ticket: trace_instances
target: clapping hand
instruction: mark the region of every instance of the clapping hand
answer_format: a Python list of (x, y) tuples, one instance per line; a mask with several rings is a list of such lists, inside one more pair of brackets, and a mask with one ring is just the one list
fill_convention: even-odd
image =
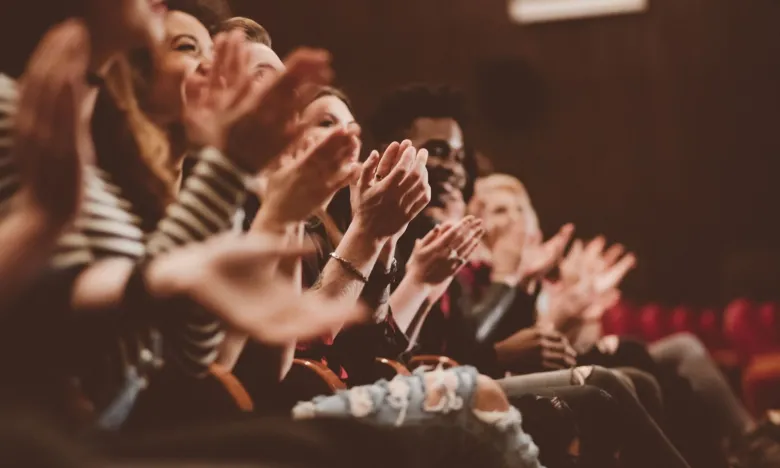
[(72, 220), (78, 210), (82, 194), (82, 166), (94, 158), (94, 152), (85, 105), (88, 92), (85, 81), (89, 56), (88, 30), (82, 22), (71, 20), (55, 27), (47, 33), (34, 52), (24, 76), (15, 122), (13, 151), (21, 170), (23, 203), (44, 218), (56, 231)]
[(540, 280), (559, 264), (574, 231), (574, 226), (571, 224), (566, 224), (552, 237), (544, 243), (539, 232), (533, 233), (528, 236), (526, 248), (523, 253), (522, 275), (524, 281), (535, 280)]
[(408, 140), (401, 143), (393, 142), (381, 157), (375, 150), (365, 162), (360, 176), (355, 184), (351, 187), (351, 196), (354, 215), (354, 223), (363, 231), (377, 239), (386, 240), (397, 240), (405, 231), (410, 221), (419, 214), (430, 201), (431, 195), (426, 166), (428, 155), (427, 150), (416, 150)]
[(361, 165), (355, 161), (360, 148), (359, 133), (360, 129), (356, 124), (346, 128), (342, 127), (330, 129), (326, 135), (317, 142), (309, 138), (302, 141), (296, 155), (283, 163), (279, 168), (267, 174), (263, 196), (263, 204), (258, 215), (258, 220), (282, 224), (306, 220), (309, 216), (324, 205), (339, 190), (359, 177)]
[(165, 290), (157, 296), (187, 297), (223, 320), (234, 329), (247, 334), (253, 339), (269, 345), (285, 345), (293, 341), (311, 339), (328, 333), (333, 327), (355, 322), (369, 315), (360, 307), (343, 307), (337, 300), (325, 301), (302, 295), (291, 276), (277, 274), (277, 262), (295, 259), (312, 252), (312, 247), (285, 247), (280, 236), (268, 234), (250, 234), (242, 236), (227, 234), (206, 241), (173, 250), (150, 263), (146, 281), (157, 291)]
[(423, 238), (416, 241), (415, 246), (406, 267), (406, 273), (411, 280), (431, 286), (436, 286), (453, 277), (466, 263), (468, 259), (477, 247), (484, 233), (481, 221), (469, 216), (456, 223), (447, 223), (438, 225)]
[(576, 366), (577, 354), (565, 336), (548, 326), (536, 326), (521, 330), (508, 338), (496, 344), (495, 348), (500, 362), (509, 370), (516, 373), (530, 373), (564, 369)]

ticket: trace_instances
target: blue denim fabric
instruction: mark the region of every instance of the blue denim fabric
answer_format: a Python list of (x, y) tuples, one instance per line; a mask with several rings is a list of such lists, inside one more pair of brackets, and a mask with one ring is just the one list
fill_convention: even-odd
[[(410, 376), (397, 376), (391, 381), (382, 380), (372, 385), (362, 386), (339, 392), (335, 395), (318, 397), (310, 401), (299, 403), (293, 410), (293, 418), (300, 419), (327, 417), (355, 418), (382, 426), (408, 426), (445, 423), (458, 425), (471, 432), (490, 433), (493, 443), (502, 451), (506, 467), (527, 468), (541, 468), (538, 458), (538, 450), (531, 437), (522, 430), (520, 413), (511, 406), (508, 411), (499, 413), (483, 413), (473, 408), (473, 402), (476, 394), (478, 371), (472, 367), (461, 367), (452, 369), (432, 371), (439, 378), (434, 385), (438, 388), (426, 389), (425, 373), (420, 372)], [(430, 390), (438, 391), (442, 395), (435, 406), (429, 405), (426, 400)]]

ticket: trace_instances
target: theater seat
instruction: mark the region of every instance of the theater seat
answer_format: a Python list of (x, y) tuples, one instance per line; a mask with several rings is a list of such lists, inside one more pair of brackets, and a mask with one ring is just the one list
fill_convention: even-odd
[(660, 304), (650, 303), (643, 306), (639, 313), (640, 331), (643, 338), (648, 342), (653, 342), (662, 338), (668, 334), (668, 321), (667, 313)]
[(254, 410), (254, 404), (249, 394), (239, 380), (228, 370), (218, 364), (215, 363), (211, 365), (209, 370), (212, 377), (222, 384), (227, 393), (234, 401), (237, 407), (243, 411), (249, 412)]
[(412, 374), (411, 373), (408, 368), (403, 365), (400, 362), (385, 358), (377, 358), (375, 359), (378, 378), (390, 380), (397, 375), (407, 376)]
[(742, 379), (743, 394), (746, 405), (753, 415), (760, 416), (770, 409), (780, 408), (780, 352), (776, 352), (755, 356), (745, 370)]
[(414, 357), (409, 360), (408, 367), (413, 370), (425, 365), (430, 368), (436, 368), (440, 366), (445, 369), (461, 366), (459, 363), (449, 357), (437, 355), (420, 355)]

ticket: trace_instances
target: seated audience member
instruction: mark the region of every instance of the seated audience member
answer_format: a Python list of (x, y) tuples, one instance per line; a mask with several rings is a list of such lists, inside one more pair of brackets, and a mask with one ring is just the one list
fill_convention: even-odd
[[(138, 205), (150, 209), (138, 218), (110, 179), (111, 172), (100, 172), (91, 167), (85, 173), (85, 205), (73, 231), (62, 237), (52, 261), (52, 271), (33, 290), (47, 289), (48, 295), (31, 293), (23, 308), (47, 312), (53, 322), (69, 329), (75, 326), (74, 335), (81, 337), (78, 347), (61, 344), (62, 336), (46, 333), (42, 346), (12, 364), (12, 368), (20, 367), (16, 383), (20, 388), (3, 388), (21, 397), (33, 399), (62, 411), (66, 406), (61, 400), (69, 374), (81, 377), (81, 391), (88, 393), (103, 414), (101, 422), (112, 427), (123, 418), (147, 376), (149, 352), (154, 356), (152, 368), (160, 361), (156, 348), (146, 343), (159, 341), (155, 329), (165, 324), (174, 330), (167, 349), (176, 354), (176, 334), (186, 328), (173, 311), (165, 321), (151, 315), (104, 314), (98, 311), (114, 307), (148, 309), (143, 297), (150, 295), (160, 300), (173, 295), (187, 295), (216, 312), (229, 312), (222, 318), (256, 335), (258, 328), (246, 319), (234, 299), (215, 288), (190, 289), (189, 281), (223, 280), (228, 292), (235, 293), (237, 288), (249, 293), (247, 286), (227, 281), (223, 267), (250, 263), (252, 258), (285, 255), (282, 249), (275, 254), (266, 247), (267, 242), (254, 239), (215, 242), (148, 262), (136, 262), (146, 255), (142, 229), (135, 223), (149, 225), (148, 216), (161, 213), (155, 191), (144, 193), (139, 187), (164, 187), (133, 151), (133, 141), (110, 139), (119, 132), (109, 124), (124, 125), (123, 115), (115, 113), (94, 118), (106, 131), (95, 134), (96, 164), (114, 168), (122, 165), (111, 158), (126, 158), (127, 172), (138, 175), (136, 190)], [(204, 238), (202, 229), (190, 230), (193, 217), (210, 220), (216, 230), (220, 225), (219, 216), (225, 215), (224, 226), (228, 226), (232, 213), (195, 211), (207, 205), (196, 201), (204, 196), (202, 187), (219, 187), (206, 192), (225, 194), (224, 188), (232, 187), (233, 204), (238, 204), (243, 186), (235, 188), (236, 177), (225, 170), (235, 166), (212, 150), (207, 150), (206, 157), (200, 164), (200, 186), (183, 192), (156, 233), (151, 233), (150, 242), (156, 252), (162, 252), (170, 245)], [(83, 80), (89, 63), (101, 71), (113, 72), (113, 63), (102, 64), (89, 58), (90, 50), (102, 52), (106, 50), (85, 46), (88, 37), (84, 22), (70, 21), (56, 28), (45, 37), (29, 65), (30, 73), (24, 76), (24, 93), (18, 104), (27, 104), (40, 79), (46, 81), (53, 79), (52, 69), (64, 75), (63, 82), (75, 75)], [(96, 34), (89, 36), (90, 41), (104, 41), (121, 48), (137, 46), (149, 38), (156, 40), (165, 17), (142, 1), (128, 1), (128, 11), (151, 16), (139, 23), (127, 23), (123, 12), (105, 16), (104, 21), (116, 20), (117, 28), (100, 29), (101, 34), (116, 34), (121, 40)], [(6, 345), (18, 344), (35, 325), (26, 322), (36, 320), (30, 314), (10, 313), (4, 331), (14, 330)], [(9, 97), (2, 107), (10, 115), (27, 115), (28, 109), (15, 112), (13, 81), (5, 80), (8, 87), (2, 94)], [(99, 91), (95, 87), (71, 110), (77, 115), (90, 115), (88, 105)], [(129, 373), (117, 380), (113, 370), (105, 371), (102, 352), (112, 356), (109, 366)], [(58, 363), (49, 352), (60, 347), (73, 350)], [(99, 331), (100, 327), (119, 328), (118, 336), (111, 332), (107, 344)], [(3, 164), (7, 180), (13, 180), (14, 163)], [(120, 398), (114, 399), (111, 388), (122, 388)], [(122, 92), (122, 88), (102, 89), (99, 93)], [(92, 142), (81, 140), (77, 149), (88, 148)], [(149, 143), (147, 134), (139, 134), (139, 143)], [(204, 276), (195, 274), (194, 265), (201, 265)], [(314, 56), (302, 60), (316, 63), (325, 64)], [(246, 162), (268, 157), (258, 153)], [(38, 67), (47, 70), (47, 75), (37, 72)], [(138, 110), (130, 106), (126, 110), (130, 113)], [(16, 156), (5, 151), (7, 159)], [(57, 394), (48, 399), (48, 391)], [(138, 355), (128, 355), (134, 348)], [(254, 287), (259, 295), (263, 288)]]
[[(394, 92), (382, 102), (371, 124), (372, 134), (379, 143), (408, 138), (416, 145), (429, 150), (428, 166), (432, 190), (432, 204), (410, 226), (399, 244), (399, 258), (408, 258), (416, 240), (422, 238), (439, 222), (461, 219), (465, 215), (466, 203), (473, 191), (474, 163), (463, 133), (463, 111), (459, 97), (448, 88), (414, 85)], [(521, 364), (523, 355), (535, 355), (540, 363), (548, 358), (564, 368), (573, 366), (575, 354), (561, 334), (551, 332), (546, 340), (537, 340), (534, 335), (514, 335), (495, 345), (477, 339), (474, 312), (479, 306), (471, 306), (458, 283), (450, 280), (446, 289), (427, 299), (429, 305), (423, 308), (426, 298), (417, 298), (422, 329), (416, 342), (421, 352), (447, 355), (462, 363), (475, 365), (480, 371), (497, 377)], [(596, 385), (604, 389), (625, 407), (623, 412), (635, 419), (633, 427), (641, 427), (643, 442), (657, 448), (650, 452), (656, 457), (664, 458), (669, 465), (687, 466), (682, 458), (638, 401), (629, 387), (610, 371), (597, 367), (512, 377), (498, 381), (510, 398), (585, 383)], [(506, 307), (501, 297), (491, 298), (490, 307)], [(552, 344), (551, 353), (537, 352), (545, 342)], [(562, 236), (570, 235), (570, 229), (564, 229)], [(416, 329), (408, 333), (416, 338)]]
[[(603, 236), (586, 243), (577, 240), (561, 263), (558, 284), (545, 283), (535, 311), (529, 314), (519, 310), (512, 311), (514, 324), (543, 320), (565, 329), (572, 342), (579, 343), (584, 351), (579, 358), (580, 362), (605, 365), (609, 367), (634, 366), (648, 371), (660, 381), (668, 416), (665, 424), (674, 437), (701, 466), (715, 466), (724, 460), (718, 455), (721, 438), (729, 437), (736, 442), (755, 431), (756, 426), (698, 340), (691, 335), (679, 334), (662, 340), (646, 348), (642, 344), (616, 337), (608, 337), (598, 343), (586, 336), (588, 326), (599, 321), (602, 314), (619, 296), (617, 285), (636, 261), (631, 254), (623, 256), (623, 246), (615, 245), (606, 250)], [(470, 274), (475, 278), (495, 278), (507, 276), (503, 271), (522, 276), (522, 242), (505, 238), (533, 234), (539, 223), (525, 188), (515, 177), (497, 174), (478, 180), (469, 212), (483, 219), (487, 233), (485, 237), (486, 254), (482, 263), (471, 268)], [(510, 228), (516, 220), (526, 227), (525, 231), (511, 232)], [(716, 428), (717, 443), (707, 442), (712, 427)], [(641, 385), (635, 381), (636, 390), (641, 393)]]
[[(120, 337), (124, 331), (135, 334), (138, 332), (133, 328), (133, 320), (141, 322), (140, 330), (144, 330), (144, 320), (156, 321), (154, 315), (147, 318), (145, 316), (130, 317), (140, 311), (139, 308), (152, 306), (155, 303), (170, 296), (187, 296), (211, 311), (216, 312), (232, 326), (254, 338), (272, 344), (288, 343), (299, 338), (308, 338), (340, 324), (348, 324), (355, 316), (340, 306), (340, 312), (329, 311), (329, 302), (317, 297), (318, 311), (323, 313), (321, 317), (313, 317), (308, 324), (291, 322), (312, 312), (311, 306), (315, 298), (297, 299), (295, 294), (286, 289), (286, 281), (282, 277), (278, 281), (267, 277), (269, 264), (277, 263), (275, 259), (285, 256), (294, 257), (302, 253), (300, 247), (287, 250), (280, 248), (270, 232), (264, 238), (255, 234), (243, 238), (222, 237), (198, 244), (170, 249), (166, 245), (185, 243), (188, 239), (180, 237), (188, 229), (187, 222), (192, 222), (192, 218), (185, 217), (185, 224), (176, 229), (161, 222), (163, 234), (152, 234), (151, 242), (159, 241), (157, 251), (159, 255), (127, 278), (128, 265), (132, 271), (132, 260), (136, 259), (127, 252), (110, 251), (114, 238), (109, 237), (117, 231), (104, 233), (103, 242), (98, 243), (98, 237), (90, 237), (90, 232), (79, 232), (87, 245), (77, 252), (96, 255), (97, 252), (88, 250), (93, 242), (104, 247), (100, 254), (101, 259), (79, 270), (75, 288), (86, 288), (98, 296), (90, 297), (84, 306), (76, 300), (74, 311), (62, 310), (61, 305), (55, 312), (61, 316), (55, 318), (62, 320), (65, 324), (77, 318), (74, 314), (80, 311), (81, 307), (91, 308), (95, 320), (111, 322), (113, 320), (106, 316), (117, 300), (111, 283), (133, 282), (137, 290), (127, 286), (127, 295), (130, 291), (139, 291), (143, 297), (134, 297), (133, 301), (141, 301), (121, 304), (131, 320), (112, 324), (106, 337), (110, 341), (116, 336), (113, 331), (116, 325)], [(475, 420), (480, 427), (493, 428), (499, 440), (503, 437), (510, 442), (510, 447), (525, 448), (517, 451), (502, 451), (504, 462), (513, 461), (509, 466), (536, 467), (534, 446), (520, 428), (516, 413), (511, 413), (501, 390), (490, 380), (465, 371), (462, 374), (472, 376), (456, 386), (462, 398), (469, 400), (467, 414), (472, 414), (472, 409), (477, 412), (481, 411), (488, 415), (484, 422), (478, 417)], [(208, 447), (209, 436), (201, 439), (191, 433), (183, 438), (185, 440), (179, 447), (164, 436), (155, 436), (162, 441), (162, 448), (148, 449), (149, 446), (133, 439), (122, 439), (118, 444), (104, 443), (104, 450), (124, 458), (169, 458), (172, 457), (191, 460), (194, 457), (258, 461), (263, 455), (258, 453), (232, 453), (223, 442)], [(62, 47), (69, 53), (57, 53), (45, 57), (44, 65), (51, 67), (59, 60), (70, 57), (70, 54), (85, 53), (88, 49), (73, 39), (74, 36), (86, 39), (86, 30), (80, 23), (71, 23), (56, 27), (49, 33), (40, 46), (43, 49)], [(90, 195), (96, 199), (94, 211), (124, 213), (122, 217), (132, 220), (134, 217), (127, 211), (132, 205), (122, 200), (101, 210), (98, 202), (104, 199), (113, 200), (121, 193), (121, 189), (111, 188), (106, 191), (104, 187), (109, 186), (108, 174), (90, 171), (87, 180), (87, 210), (90, 207)], [(134, 374), (118, 398), (105, 409), (97, 408), (100, 413), (97, 423), (105, 429), (120, 425), (144, 381)], [(315, 152), (323, 147), (334, 150), (333, 145), (336, 140), (335, 153), (341, 144), (349, 144), (351, 135), (343, 129), (337, 129), (311, 150)], [(305, 64), (309, 70), (318, 70), (324, 64), (316, 56), (298, 56), (298, 61), (289, 67), (288, 74), (303, 73), (299, 68)], [(145, 12), (149, 5), (146, 1), (128, 2), (127, 8), (120, 8), (115, 11), (123, 21), (125, 14)], [(78, 362), (84, 355), (62, 356), (62, 362), (68, 367), (62, 370), (67, 375), (75, 367), (83, 366), (83, 362)], [(280, 88), (295, 92), (295, 87), (285, 87), (278, 84), (258, 96), (257, 99), (277, 92), (276, 99), (294, 102), (293, 96), (279, 96)], [(37, 377), (46, 377), (46, 366), (27, 370), (41, 375), (32, 376), (32, 381), (25, 381), (20, 385), (23, 388), (30, 383), (55, 383), (56, 378), (48, 382)], [(484, 424), (490, 422), (490, 415), (515, 414), (515, 420), (503, 425)], [(193, 177), (204, 174), (212, 180), (220, 180), (208, 166), (199, 169), (196, 165)], [(240, 49), (240, 41), (228, 38), (217, 50), (229, 51), (231, 47)], [(206, 156), (202, 161), (217, 163), (223, 171), (231, 168), (230, 162)], [(248, 159), (241, 159), (243, 164), (258, 164), (257, 158), (269, 157), (269, 154), (260, 152)], [(143, 243), (125, 240), (122, 244), (128, 250), (143, 249)], [(104, 368), (95, 369), (92, 374), (103, 380), (111, 374)], [(305, 213), (312, 210), (302, 205), (302, 200), (296, 200), (291, 206)], [(298, 423), (297, 427), (304, 432), (306, 427), (328, 426), (326, 422), (314, 424)], [(169, 214), (181, 216), (185, 211), (172, 209), (179, 201), (174, 201), (168, 207)], [(235, 444), (237, 435), (224, 427), (224, 436)], [(186, 185), (180, 194), (187, 194), (188, 190), (196, 192), (193, 197), (197, 197), (197, 189), (203, 186), (192, 188), (192, 184)], [(134, 231), (132, 221), (124, 221), (126, 227), (121, 230), (126, 233)], [(174, 230), (177, 234), (175, 239), (166, 239), (164, 230)], [(299, 314), (285, 314), (274, 318), (269, 316), (279, 312), (297, 310)], [(43, 347), (46, 352), (56, 349), (57, 343), (45, 343)], [(315, 198), (328, 191), (329, 184), (323, 182), (324, 188), (316, 191)], [(262, 312), (246, 313), (248, 308), (255, 309), (257, 304), (263, 304)], [(438, 394), (433, 390), (427, 394), (431, 398), (446, 398), (448, 395)], [(256, 435), (262, 435), (259, 427), (252, 425), (247, 429)], [(91, 225), (88, 216), (79, 227), (86, 225), (98, 230), (97, 223)], [(109, 143), (110, 132), (100, 135), (101, 143)], [(272, 147), (275, 142), (280, 147), (286, 146), (269, 138), (263, 142)], [(252, 131), (262, 133), (263, 126), (252, 125)], [(233, 274), (236, 271), (245, 272), (244, 278), (236, 278)], [(222, 184), (218, 191), (231, 186), (227, 181), (218, 182)], [(122, 221), (109, 218), (109, 223), (115, 222), (115, 230)], [(92, 34), (90, 40), (95, 41), (103, 38)], [(283, 138), (271, 131), (263, 136), (275, 135), (276, 138)], [(208, 215), (201, 218), (201, 222), (213, 219)], [(132, 103), (132, 101), (118, 101), (120, 105)], [(282, 119), (285, 114), (280, 111), (276, 117)], [(120, 138), (113, 141), (114, 144), (124, 143)], [(123, 30), (114, 30), (112, 33), (124, 34)], [(458, 375), (447, 371), (445, 377)], [(89, 349), (94, 352), (104, 352), (98, 348)], [(330, 427), (338, 427), (345, 424), (330, 424)], [(292, 78), (283, 76), (277, 82)], [(99, 153), (102, 147), (100, 144), (95, 144)], [(90, 339), (93, 335), (84, 333), (85, 338)], [(3, 108), (11, 108), (11, 100)], [(130, 257), (130, 265), (122, 259)], [(92, 402), (99, 403), (100, 394)], [(315, 329), (315, 333), (306, 332), (307, 329)], [(82, 70), (80, 77), (86, 74), (86, 69)], [(131, 111), (134, 109), (125, 107), (122, 110)], [(509, 427), (514, 429), (508, 431), (501, 427)], [(119, 152), (123, 157), (131, 154)], [(86, 332), (95, 333), (92, 327)], [(247, 139), (247, 134), (237, 133)], [(25, 86), (25, 93), (32, 88)], [(121, 350), (127, 350), (127, 347), (119, 346)], [(31, 68), (39, 65), (34, 61)], [(140, 356), (145, 358), (147, 353), (141, 353)], [(342, 455), (340, 464), (346, 459)], [(106, 38), (112, 44), (118, 43)], [(136, 7), (140, 9), (140, 12), (132, 9)], [(125, 447), (130, 446), (130, 454)], [(37, 313), (38, 309), (30, 308)], [(166, 311), (157, 310), (161, 314)], [(456, 413), (464, 413), (456, 409)], [(57, 390), (51, 387), (48, 390)]]

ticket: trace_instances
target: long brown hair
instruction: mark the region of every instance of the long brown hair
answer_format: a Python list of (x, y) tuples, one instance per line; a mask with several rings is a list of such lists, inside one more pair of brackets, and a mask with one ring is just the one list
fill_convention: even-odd
[[(319, 211), (314, 215), (322, 224), (327, 234), (329, 239), (334, 246), (338, 245), (343, 237), (343, 234), (351, 221), (352, 214), (349, 187), (346, 187), (337, 193), (332, 200), (325, 211)], [(342, 101), (353, 115), (355, 114), (352, 104), (347, 95), (340, 89), (330, 86), (321, 86), (314, 95), (314, 97), (308, 105), (321, 98), (331, 96), (336, 98)]]
[(132, 70), (127, 57), (120, 57), (112, 65), (105, 78), (105, 86), (99, 95), (92, 124), (93, 137), (99, 166), (111, 175), (112, 181), (122, 189), (122, 193), (134, 206), (136, 213), (142, 218), (144, 230), (152, 230), (164, 214), (166, 206), (173, 200), (176, 180), (175, 172), (170, 163), (170, 150), (167, 137), (141, 110), (134, 91)]

